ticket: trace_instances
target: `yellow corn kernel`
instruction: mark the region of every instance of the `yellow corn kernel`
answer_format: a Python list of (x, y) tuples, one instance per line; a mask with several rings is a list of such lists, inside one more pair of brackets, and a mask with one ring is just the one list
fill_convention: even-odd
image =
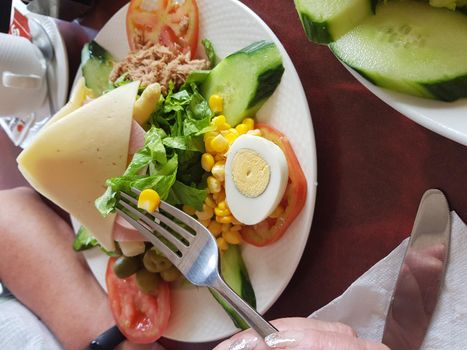
[(214, 160), (217, 162), (221, 161), (225, 161), (226, 158), (225, 153), (216, 153), (214, 157)]
[(209, 192), (215, 194), (215, 193), (219, 193), (221, 190), (222, 189), (221, 184), (215, 177), (211, 176), (210, 175), (207, 179), (207, 187)]
[(282, 215), (284, 211), (284, 207), (283, 207), (280, 205), (279, 204), (269, 216), (271, 218), (278, 218)]
[(243, 124), (247, 125), (248, 129), (250, 130), (254, 129), (255, 123), (253, 118), (246, 118), (242, 121), (242, 125)]
[(206, 198), (204, 203), (208, 206), (214, 209), (217, 206), (216, 203), (211, 196), (208, 195)]
[(219, 131), (226, 130), (230, 129), (231, 127), (226, 121), (226, 119), (224, 115), (220, 115), (218, 116), (213, 118), (211, 122), (211, 124), (215, 126)]
[(193, 216), (194, 214), (195, 216), (196, 210), (194, 208), (188, 205), (183, 205), (182, 210), (189, 215)]
[(195, 214), (197, 215), (198, 219), (203, 220), (211, 219), (214, 213), (213, 212), (213, 208), (210, 207), (205, 204), (203, 204), (203, 210), (201, 211), (196, 211)]
[(222, 217), (231, 215), (231, 214), (230, 210), (226, 208), (227, 209), (222, 209), (216, 208), (215, 207), (214, 212), (216, 215), (217, 216)]
[(245, 134), (249, 131), (249, 129), (247, 125), (242, 123), (240, 124), (238, 124), (235, 128), (240, 135)]
[(218, 203), (225, 200), (226, 196), (224, 191), (220, 191), (219, 193), (215, 193), (213, 194), (213, 198), (216, 202), (217, 203)]
[(231, 224), (227, 223), (226, 224), (222, 224), (218, 223), (221, 225), (222, 225), (221, 231), (224, 233), (225, 232), (229, 231), (231, 228)]
[(254, 130), (249, 130), (247, 133), (247, 134), (255, 136), (262, 136), (262, 133), (260, 129), (252, 129)]
[(237, 138), (238, 138), (239, 134), (239, 132), (235, 129), (229, 129), (232, 131), (230, 131), (224, 136), (227, 140), (230, 146), (231, 145), (232, 145)]
[(140, 208), (152, 213), (152, 212), (156, 211), (160, 204), (160, 197), (158, 193), (154, 190), (149, 188), (142, 191), (139, 196), (137, 205), (139, 209)]
[(211, 124), (217, 127), (218, 126), (224, 124), (226, 121), (226, 119), (224, 115), (220, 115), (215, 117), (211, 120)]
[(204, 153), (201, 158), (201, 165), (203, 169), (207, 172), (210, 172), (213, 167), (215, 163), (213, 155), (209, 153)]
[(236, 245), (240, 244), (242, 240), (239, 231), (228, 231), (222, 233), (222, 238), (229, 244)]
[(211, 171), (214, 177), (221, 182), (224, 181), (225, 177), (225, 161), (217, 161), (212, 168)]
[(216, 216), (216, 220), (217, 222), (225, 224), (230, 223), (232, 222), (232, 218), (234, 218), (230, 215), (226, 215), (228, 216)]
[(228, 208), (227, 204), (225, 200), (221, 201), (219, 201), (217, 205), (218, 208), (222, 210), (228, 209)]
[(198, 220), (203, 226), (208, 227), (209, 225), (212, 221), (211, 219), (202, 220), (200, 219)]
[(213, 94), (215, 95), (211, 95), (209, 99), (209, 106), (211, 110), (215, 113), (221, 113), (223, 110), (223, 97), (219, 95)]
[(219, 249), (223, 251), (224, 251), (228, 249), (228, 244), (223, 237), (218, 237), (216, 241)]
[(232, 127), (231, 126), (230, 124), (226, 122), (226, 123), (223, 124), (219, 129), (220, 130), (224, 130), (222, 131), (228, 130)]
[(214, 138), (215, 137), (210, 137), (205, 139), (205, 149), (207, 153), (214, 154), (216, 153), (213, 148), (212, 149), (211, 143)]
[(208, 228), (211, 233), (216, 237), (217, 237), (221, 234), (222, 230), (222, 224), (217, 222), (218, 221), (211, 221), (207, 228)]
[(229, 146), (229, 144), (227, 140), (223, 135), (220, 134), (218, 135), (210, 141), (210, 146), (212, 149), (214, 151), (218, 153), (224, 153), (228, 150)]
[(220, 133), (216, 131), (210, 131), (206, 132), (203, 136), (203, 140), (206, 142), (208, 138), (212, 138), (211, 139), (215, 137)]
[(233, 224), (233, 225), (230, 229), (230, 230), (235, 231), (240, 231), (242, 229), (242, 225), (237, 224)]

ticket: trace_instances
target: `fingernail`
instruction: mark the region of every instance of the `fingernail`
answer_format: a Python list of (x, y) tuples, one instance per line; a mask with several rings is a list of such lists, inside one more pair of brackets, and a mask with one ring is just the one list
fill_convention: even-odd
[(248, 339), (242, 338), (235, 341), (230, 345), (229, 350), (254, 350), (254, 349), (258, 343), (258, 338), (254, 337), (252, 338), (246, 338)]
[(288, 330), (290, 331), (285, 331), (274, 333), (270, 335), (265, 338), (265, 343), (271, 348), (293, 348), (299, 345), (299, 343), (304, 337), (303, 333), (298, 331)]

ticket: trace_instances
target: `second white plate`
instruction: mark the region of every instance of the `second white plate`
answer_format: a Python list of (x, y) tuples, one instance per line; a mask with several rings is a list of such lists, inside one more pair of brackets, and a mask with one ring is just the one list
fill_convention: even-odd
[(364, 78), (356, 71), (344, 64), (344, 65), (357, 80), (383, 101), (396, 110), (415, 122), (425, 127), (430, 130), (454, 141), (467, 146), (467, 97), (454, 102), (445, 102), (416, 97), (388, 90), (375, 85)]

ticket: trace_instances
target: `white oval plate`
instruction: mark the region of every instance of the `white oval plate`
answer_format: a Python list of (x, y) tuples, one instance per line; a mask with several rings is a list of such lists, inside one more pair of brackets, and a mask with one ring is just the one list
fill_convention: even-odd
[[(308, 191), (305, 207), (283, 238), (274, 244), (263, 248), (257, 248), (249, 245), (244, 247), (243, 254), (257, 298), (257, 308), (260, 313), (267, 311), (282, 293), (293, 275), (301, 257), (309, 235), (315, 203), (317, 170), (315, 142), (311, 119), (306, 97), (296, 71), (289, 57), (278, 39), (263, 21), (246, 6), (235, 0), (198, 0), (200, 19), (200, 39), (207, 38), (212, 41), (219, 57), (223, 57), (256, 41), (265, 39), (275, 42), (282, 53), (285, 69), (279, 88), (258, 113), (257, 119), (272, 125), (288, 136), (300, 162), (308, 182)], [(203, 342), (212, 341), (232, 335), (236, 330), (228, 316), (212, 297), (206, 288), (186, 287), (173, 289), (172, 316), (164, 336), (174, 340), (189, 342)], [(111, 18), (96, 37), (96, 41), (111, 52), (118, 59), (123, 58), (129, 50), (126, 37), (125, 24), (127, 5)], [(105, 288), (104, 276), (107, 258), (99, 251), (86, 252), (86, 257), (90, 266), (101, 285)]]
[(354, 77), (374, 94), (390, 106), (410, 119), (432, 131), (452, 140), (459, 143), (467, 146), (467, 97), (453, 102), (446, 102), (416, 97), (392, 91), (377, 86), (370, 82), (353, 69), (341, 62), (350, 72)]

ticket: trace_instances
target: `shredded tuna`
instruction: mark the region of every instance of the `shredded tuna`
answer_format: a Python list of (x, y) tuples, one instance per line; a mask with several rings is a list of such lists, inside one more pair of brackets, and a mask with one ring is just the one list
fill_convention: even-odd
[(140, 81), (144, 87), (152, 83), (158, 82), (161, 86), (162, 93), (166, 95), (170, 80), (174, 83), (175, 87), (179, 87), (185, 82), (188, 75), (194, 70), (199, 70), (208, 69), (209, 65), (207, 60), (201, 59), (191, 59), (189, 53), (180, 53), (180, 52), (161, 45), (147, 45), (139, 51), (129, 54), (123, 61), (116, 63), (110, 76), (110, 80), (114, 81), (124, 73), (128, 74), (128, 79), (135, 81)]

